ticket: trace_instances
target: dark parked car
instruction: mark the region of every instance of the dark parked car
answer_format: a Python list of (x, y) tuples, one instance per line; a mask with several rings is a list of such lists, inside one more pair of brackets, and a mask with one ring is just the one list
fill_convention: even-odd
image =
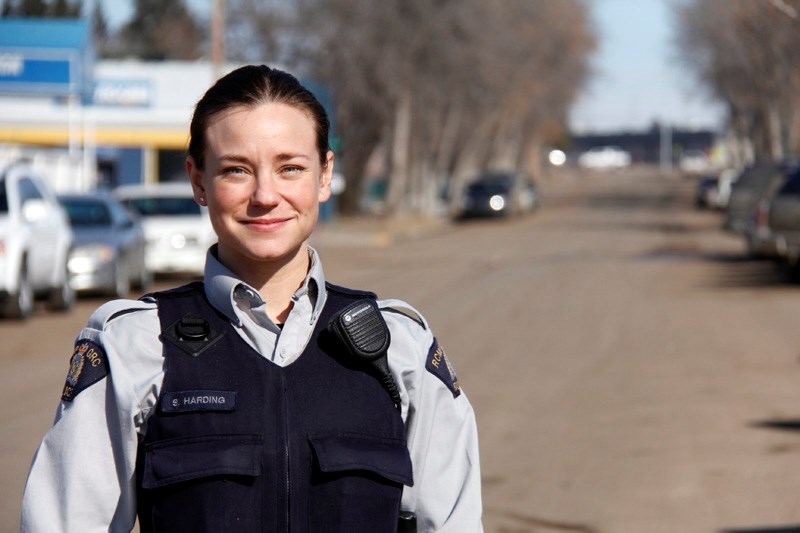
[(770, 206), (768, 217), (768, 224), (776, 242), (776, 246), (780, 257), (788, 262), (790, 266), (796, 267), (800, 261), (800, 169), (790, 175), (788, 179), (773, 197)]
[(109, 193), (101, 192), (84, 194), (59, 195), (59, 200), (66, 211), (74, 234), (74, 244), (68, 264), (71, 284), (75, 290), (85, 292), (101, 292), (117, 298), (127, 297), (132, 286), (145, 291), (152, 281), (152, 276), (145, 263), (145, 235), (139, 219)]
[(768, 258), (775, 258), (778, 254), (777, 244), (768, 223), (771, 199), (791, 174), (800, 168), (800, 162), (796, 159), (787, 159), (780, 162), (761, 162), (745, 169), (734, 183), (726, 214), (724, 229), (741, 234), (745, 239), (748, 251), (753, 256)]
[(467, 185), (455, 214), (457, 218), (462, 219), (476, 217), (504, 217), (525, 214), (535, 209), (539, 203), (539, 196), (537, 188), (526, 176), (516, 173), (488, 173), (481, 176)]

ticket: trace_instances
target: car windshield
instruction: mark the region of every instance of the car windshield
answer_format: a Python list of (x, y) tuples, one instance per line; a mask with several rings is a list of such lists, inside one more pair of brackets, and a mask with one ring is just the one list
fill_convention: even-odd
[(486, 195), (503, 194), (508, 192), (509, 188), (509, 184), (499, 181), (484, 181), (480, 182), (476, 182), (469, 185), (468, 190), (468, 194), (475, 195)]
[(792, 195), (796, 196), (800, 195), (800, 172), (796, 172), (791, 175), (782, 187), (778, 194), (783, 195)]
[(70, 223), (73, 227), (107, 226), (111, 225), (111, 216), (108, 207), (102, 202), (87, 199), (85, 200), (62, 200), (62, 204), (68, 216)]
[(4, 179), (0, 181), (0, 213), (8, 213), (8, 199), (6, 189), (6, 182)]
[(124, 203), (145, 217), (154, 216), (196, 216), (201, 214), (200, 207), (192, 197), (148, 197), (146, 198), (136, 198), (126, 199)]

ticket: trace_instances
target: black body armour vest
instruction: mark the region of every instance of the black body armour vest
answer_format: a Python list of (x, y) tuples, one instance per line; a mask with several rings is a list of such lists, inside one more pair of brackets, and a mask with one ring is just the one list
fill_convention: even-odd
[(325, 329), (332, 315), (354, 301), (375, 295), (328, 285), (328, 299), (304, 353), (287, 368), (275, 365), (251, 348), (205, 298), (202, 283), (193, 283), (180, 288), (156, 294), (161, 324), (166, 373), (156, 412), (151, 417), (137, 458), (138, 512), (141, 532), (366, 532), (372, 533), (396, 531), (403, 484), (412, 485), (412, 468), (401, 415), (377, 379), (359, 369), (357, 364)]

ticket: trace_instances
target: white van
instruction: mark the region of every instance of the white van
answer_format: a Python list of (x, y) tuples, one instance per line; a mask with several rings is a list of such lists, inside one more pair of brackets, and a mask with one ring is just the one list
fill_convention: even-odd
[(201, 207), (195, 202), (190, 184), (186, 181), (151, 184), (121, 186), (114, 190), (114, 195), (125, 205), (140, 215), (147, 242), (145, 262), (149, 271), (158, 274), (189, 274), (201, 277), (204, 271), (206, 251), (217, 240), (206, 207)]

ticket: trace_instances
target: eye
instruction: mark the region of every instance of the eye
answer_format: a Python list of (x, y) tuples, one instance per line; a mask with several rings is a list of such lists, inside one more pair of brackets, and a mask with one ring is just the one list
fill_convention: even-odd
[(300, 176), (305, 170), (303, 167), (295, 165), (287, 165), (282, 167), (280, 171), (281, 175), (288, 178), (292, 178)]
[(248, 174), (247, 170), (243, 167), (239, 166), (231, 166), (227, 167), (223, 167), (221, 170), (220, 175), (223, 179), (238, 180), (245, 178)]

